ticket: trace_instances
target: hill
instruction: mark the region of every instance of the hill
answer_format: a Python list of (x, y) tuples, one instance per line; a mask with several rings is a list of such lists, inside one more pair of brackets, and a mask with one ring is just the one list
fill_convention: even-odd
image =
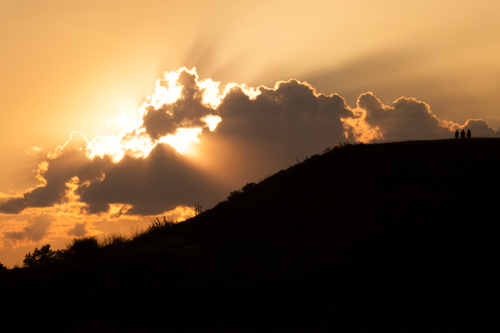
[(69, 256), (49, 264), (0, 272), (0, 284), (4, 308), (2, 312), (12, 318), (32, 318), (31, 322), (24, 321), (24, 325), (73, 325), (84, 322), (85, 330), (121, 331), (125, 328), (151, 331), (169, 329), (231, 331), (273, 329), (284, 331), (340, 330), (355, 331), (379, 327), (401, 331), (417, 331), (427, 327), (439, 331), (463, 331), (494, 320), (499, 314), (498, 225), (500, 139), (477, 139), (417, 141), (374, 144), (339, 145), (268, 177), (256, 184), (250, 183), (210, 210), (179, 224), (158, 221), (146, 232), (129, 241), (118, 238), (107, 246), (98, 246), (91, 241), (79, 241)]

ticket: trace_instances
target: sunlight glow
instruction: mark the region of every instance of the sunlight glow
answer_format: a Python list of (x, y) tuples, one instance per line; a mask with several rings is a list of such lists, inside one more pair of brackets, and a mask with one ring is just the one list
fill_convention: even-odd
[(45, 186), (47, 183), (46, 179), (43, 177), (43, 173), (45, 173), (48, 169), (49, 163), (46, 161), (42, 161), (38, 166), (37, 170), (36, 171), (37, 173), (35, 177), (38, 180)]
[(223, 120), (222, 119), (220, 116), (209, 115), (200, 119), (205, 122), (206, 122), (208, 126), (210, 131), (214, 131), (219, 123)]
[(136, 124), (131, 120), (125, 112), (122, 112), (120, 116), (118, 118), (114, 118), (107, 120), (107, 124), (108, 126), (112, 123), (118, 123), (119, 126), (124, 130), (130, 132), (135, 129)]
[(350, 130), (352, 132), (355, 140), (366, 143), (375, 141), (383, 138), (383, 134), (378, 126), (373, 127), (368, 124), (365, 120), (366, 116), (366, 111), (359, 109), (354, 109), (352, 110), (356, 117), (350, 118), (341, 118), (342, 123), (345, 130), (344, 135), (348, 140), (347, 134)]
[(110, 204), (109, 213), (110, 217), (115, 218), (119, 217), (122, 215), (126, 214), (133, 206), (128, 204)]
[(79, 178), (77, 176), (73, 176), (69, 181), (65, 183), (66, 187), (65, 194), (65, 196), (68, 200), (68, 202), (77, 202), (80, 198), (80, 197), (76, 192), (79, 186), (79, 182), (80, 182)]
[(88, 157), (93, 158), (96, 156), (102, 156), (107, 155), (111, 156), (114, 162), (117, 162), (123, 158), (124, 152), (121, 146), (119, 137), (113, 135), (105, 137), (97, 136), (90, 142), (87, 148), (88, 150)]
[(159, 142), (166, 143), (170, 145), (174, 148), (182, 155), (188, 145), (192, 142), (198, 143), (200, 142), (197, 136), (202, 132), (202, 128), (179, 128), (174, 136), (168, 135), (164, 137), (160, 138)]
[(143, 118), (147, 113), (147, 109), (151, 107), (158, 109), (165, 105), (172, 104), (182, 98), (183, 86), (178, 80), (183, 71), (195, 76), (196, 85), (203, 92), (202, 101), (203, 105), (214, 110), (213, 114), (200, 118), (207, 126), (210, 131), (214, 131), (222, 120), (217, 114), (217, 109), (225, 96), (234, 88), (238, 88), (251, 99), (255, 99), (261, 93), (259, 88), (251, 88), (243, 84), (230, 83), (225, 86), (221, 95), (220, 83), (208, 78), (199, 82), (195, 67), (189, 70), (184, 67), (176, 71), (164, 72), (164, 77), (156, 82), (154, 93), (142, 104), (133, 120), (124, 112), (117, 118), (109, 119), (106, 123), (118, 123), (122, 129), (120, 133), (107, 136), (98, 135), (91, 141), (87, 140), (83, 134), (77, 132), (73, 132), (69, 141), (62, 146), (58, 146), (54, 152), (49, 152), (47, 156), (51, 159), (57, 158), (66, 146), (72, 141), (77, 133), (83, 137), (75, 137), (79, 142), (75, 141), (70, 144), (78, 145), (77, 149), (81, 150), (85, 149), (89, 160), (97, 156), (103, 157), (109, 155), (114, 163), (118, 163), (126, 154), (138, 158), (146, 158), (158, 143), (168, 143), (182, 155), (191, 143), (200, 143), (198, 136), (204, 129), (199, 127), (191, 128), (178, 127), (174, 135), (170, 134), (161, 138), (157, 141), (151, 140), (143, 126)]
[(204, 104), (210, 107), (215, 108), (220, 104), (223, 96), (220, 93), (219, 88), (220, 82), (216, 82), (210, 79), (206, 79), (198, 83), (198, 85), (203, 91), (203, 104)]
[[(93, 158), (99, 156), (109, 155), (116, 164), (127, 154), (137, 158), (142, 157), (147, 157), (153, 148), (159, 143), (166, 143), (170, 145), (182, 154), (190, 143), (199, 143), (198, 135), (202, 132), (202, 128), (178, 128), (175, 135), (168, 135), (159, 139), (158, 142), (153, 142), (147, 135), (142, 127), (142, 119), (145, 115), (148, 107), (152, 106), (156, 109), (161, 108), (163, 105), (175, 103), (181, 96), (183, 86), (178, 81), (180, 74), (184, 71), (196, 76), (198, 78), (195, 68), (189, 70), (181, 67), (178, 71), (164, 72), (164, 79), (157, 80), (155, 90), (152, 96), (148, 96), (147, 100), (138, 111), (139, 120), (134, 122), (123, 112), (120, 117), (108, 120), (108, 123), (113, 122), (117, 122), (123, 129), (119, 134), (104, 137), (100, 136), (96, 136), (87, 146), (88, 157)], [(220, 82), (216, 82), (210, 79), (205, 80), (197, 83), (200, 89), (203, 90), (203, 104), (214, 109), (219, 105), (223, 96), (220, 95), (219, 88)], [(214, 115), (210, 115), (202, 118), (212, 132), (216, 128), (218, 123), (222, 120), (219, 116)]]
[(177, 81), (182, 69), (175, 72), (165, 72), (164, 74), (165, 80), (157, 79), (156, 84), (155, 91), (152, 96), (148, 96), (149, 103), (147, 104), (152, 105), (156, 108), (160, 108), (163, 104), (169, 104), (173, 103), (178, 100), (181, 96), (182, 86)]
[(196, 211), (194, 207), (184, 206), (177, 206), (176, 208), (170, 211), (165, 212), (161, 215), (165, 217), (168, 221), (170, 219), (172, 220), (176, 223), (182, 222), (196, 215)]
[(123, 158), (126, 153), (137, 158), (140, 157), (146, 157), (155, 146), (149, 138), (141, 130), (138, 136), (137, 131), (130, 133), (124, 130), (120, 134), (104, 137), (98, 136), (89, 143), (87, 147), (87, 156), (92, 159), (96, 156), (102, 157), (105, 155), (109, 155), (116, 164), (118, 162)]

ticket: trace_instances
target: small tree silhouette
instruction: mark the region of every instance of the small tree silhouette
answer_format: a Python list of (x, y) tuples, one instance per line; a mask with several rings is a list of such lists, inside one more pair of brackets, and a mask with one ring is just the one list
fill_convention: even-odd
[(1, 263), (0, 264), (0, 271), (7, 270), (7, 267), (5, 266)]
[(40, 264), (45, 264), (54, 260), (61, 259), (64, 255), (64, 251), (60, 250), (54, 251), (50, 249), (50, 244), (46, 244), (39, 249), (36, 247), (33, 253), (29, 253), (25, 255), (25, 259), (23, 261), (23, 267), (31, 267)]

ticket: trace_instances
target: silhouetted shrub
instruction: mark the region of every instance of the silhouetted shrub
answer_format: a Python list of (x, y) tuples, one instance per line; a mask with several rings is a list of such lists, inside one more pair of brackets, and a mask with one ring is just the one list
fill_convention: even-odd
[(348, 142), (339, 142), (338, 144), (328, 147), (325, 149), (324, 149), (322, 153), (325, 154), (329, 153), (337, 149), (341, 149), (343, 148), (350, 147), (358, 145), (366, 145), (364, 142), (360, 141), (355, 142), (354, 144), (347, 141)]
[(227, 200), (230, 200), (238, 196), (243, 193), (247, 193), (256, 186), (256, 183), (252, 182), (251, 183), (247, 183), (242, 189), (230, 192), (230, 194), (227, 198)]
[(227, 200), (230, 200), (234, 198), (243, 192), (240, 191), (242, 190), (234, 190), (236, 191), (231, 191), (229, 197), (228, 195)]
[(41, 264), (45, 264), (62, 258), (65, 256), (65, 250), (60, 250), (54, 251), (50, 249), (50, 244), (46, 244), (39, 249), (36, 247), (33, 253), (29, 253), (25, 255), (25, 259), (23, 261), (23, 267), (30, 267)]
[(4, 270), (8, 270), (6, 269), (8, 268), (1, 263), (0, 264), (0, 271)]
[(151, 222), (153, 223), (149, 226), (148, 231), (149, 232), (154, 231), (159, 229), (163, 229), (171, 226), (175, 224), (175, 223), (173, 220), (173, 218), (167, 219), (166, 219), (164, 215), (163, 220), (164, 221), (159, 220), (159, 218), (153, 219)]
[(251, 183), (247, 183), (242, 189), (242, 192), (247, 192), (253, 188), (255, 187), (256, 183), (252, 182)]
[(102, 240), (101, 245), (102, 247), (109, 246), (120, 245), (125, 243), (129, 241), (130, 240), (126, 237), (121, 235), (115, 234), (109, 234), (111, 235), (106, 235)]
[(88, 237), (77, 238), (73, 239), (72, 243), (67, 246), (67, 250), (69, 254), (74, 255), (86, 255), (93, 254), (100, 248), (98, 239), (94, 236), (86, 236)]
[(145, 232), (143, 228), (137, 227), (132, 227), (131, 230), (129, 239), (132, 240), (136, 238), (141, 237), (139, 236), (145, 233)]

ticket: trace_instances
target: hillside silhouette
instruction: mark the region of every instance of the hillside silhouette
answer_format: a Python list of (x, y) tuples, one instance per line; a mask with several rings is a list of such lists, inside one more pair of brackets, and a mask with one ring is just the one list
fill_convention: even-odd
[(89, 238), (73, 241), (62, 258), (43, 264), (0, 272), (0, 283), (3, 314), (15, 319), (21, 327), (60, 325), (96, 331), (146, 330), (223, 331), (303, 331), (326, 330), (355, 331), (381, 327), (386, 330), (409, 331), (431, 328), (435, 331), (466, 331), (492, 322), (499, 315), (499, 235), (498, 214), (500, 174), (500, 139), (467, 139), (399, 142), (378, 144), (340, 144), (255, 183), (249, 183), (212, 208), (182, 223), (156, 220), (146, 232), (138, 234), (131, 240), (115, 235), (102, 245)]

